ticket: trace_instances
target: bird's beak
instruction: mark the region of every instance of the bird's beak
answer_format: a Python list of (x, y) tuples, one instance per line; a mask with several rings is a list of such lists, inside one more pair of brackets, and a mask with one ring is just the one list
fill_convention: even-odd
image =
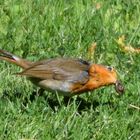
[(118, 94), (121, 95), (124, 93), (124, 87), (120, 81), (118, 79), (115, 83), (115, 89)]

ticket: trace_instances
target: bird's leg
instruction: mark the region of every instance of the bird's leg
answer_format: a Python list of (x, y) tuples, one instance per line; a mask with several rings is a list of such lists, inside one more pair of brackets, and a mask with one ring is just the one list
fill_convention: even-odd
[(45, 90), (41, 88), (36, 91), (33, 91), (31, 95), (30, 96), (30, 101), (36, 100), (34, 99), (39, 96), (43, 96), (44, 91)]
[(66, 106), (69, 105), (71, 97), (67, 96), (64, 96), (64, 103)]
[(39, 96), (42, 96), (45, 90), (46, 89), (40, 88), (37, 90), (37, 94), (35, 95)]

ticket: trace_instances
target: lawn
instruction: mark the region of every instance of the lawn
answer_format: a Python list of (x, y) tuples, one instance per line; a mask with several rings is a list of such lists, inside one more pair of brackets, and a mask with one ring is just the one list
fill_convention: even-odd
[[(140, 0), (135, 0), (131, 1), (115, 0), (51, 0), (0, 0), (0, 48), (4, 49), (26, 59), (35, 61), (46, 58), (63, 57), (81, 58), (89, 61), (95, 63), (112, 66), (117, 69), (118, 75), (125, 87), (125, 94), (121, 96), (118, 96), (113, 86), (104, 87), (88, 93), (80, 95), (80, 100), (75, 96), (67, 106), (64, 102), (63, 97), (54, 95), (50, 92), (45, 91), (44, 96), (37, 96), (38, 88), (34, 86), (24, 77), (17, 76), (13, 74), (22, 70), (16, 66), (0, 60), (0, 140), (7, 140), (33, 139), (38, 140), (140, 140), (140, 53), (124, 51), (117, 42), (118, 38), (125, 35), (124, 45), (130, 45), (134, 48), (140, 48)], [(92, 43), (96, 43), (97, 45), (95, 50), (90, 49)]]

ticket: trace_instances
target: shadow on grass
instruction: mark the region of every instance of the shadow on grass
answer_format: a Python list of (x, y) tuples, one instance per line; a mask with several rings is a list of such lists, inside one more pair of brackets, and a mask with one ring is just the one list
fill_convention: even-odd
[[(42, 90), (41, 88), (37, 94), (37, 92), (33, 92), (30, 96), (30, 101), (32, 102), (38, 97), (36, 96), (40, 97), (40, 96), (44, 98), (48, 104), (52, 109), (54, 112), (55, 110), (55, 108), (58, 107), (58, 108), (61, 107), (61, 106), (56, 96), (56, 98), (49, 98), (49, 97), (44, 95), (43, 91), (44, 92), (43, 88)], [(75, 104), (76, 102), (78, 112), (82, 112), (81, 111), (90, 109), (92, 106), (92, 109), (96, 109), (96, 106), (97, 108), (100, 104), (100, 103), (94, 100), (95, 101), (89, 102), (88, 102), (82, 98), (78, 96), (77, 97), (75, 101)], [(63, 102), (64, 105), (67, 106), (73, 103), (74, 102), (74, 98), (64, 97)]]
[[(41, 91), (40, 89), (38, 93), (37, 91), (32, 92), (32, 94), (30, 96), (26, 97), (23, 98), (23, 97), (22, 93), (18, 93), (18, 92), (13, 96), (9, 95), (6, 91), (4, 92), (2, 97), (0, 98), (3, 99), (7, 99), (13, 102), (17, 98), (21, 99), (22, 97), (22, 104), (26, 107), (29, 102), (31, 103), (35, 101), (39, 97), (43, 97), (45, 101), (46, 101), (53, 111), (55, 111), (55, 107), (60, 108), (61, 106), (58, 100), (56, 99), (58, 98), (51, 98), (46, 95), (43, 93), (44, 91), (42, 88)], [(94, 111), (100, 104), (99, 102), (95, 100), (91, 102), (89, 102), (82, 98), (78, 96), (77, 97), (75, 100), (75, 102), (77, 106), (77, 111), (79, 112), (88, 110), (92, 108)], [(67, 106), (73, 103), (74, 102), (74, 98), (64, 97), (63, 103), (66, 107)], [(113, 105), (114, 107), (113, 102), (108, 101), (110, 102), (103, 103), (102, 105), (108, 105), (113, 107)]]

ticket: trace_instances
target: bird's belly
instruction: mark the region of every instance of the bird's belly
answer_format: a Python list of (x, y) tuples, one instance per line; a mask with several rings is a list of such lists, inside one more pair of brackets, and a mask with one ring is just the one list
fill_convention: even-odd
[(43, 88), (49, 91), (55, 91), (59, 93), (57, 94), (60, 94), (64, 96), (72, 96), (72, 92), (71, 94), (72, 91), (72, 88), (73, 84), (69, 82), (65, 81), (53, 80), (54, 79), (40, 80), (30, 79), (34, 84)]

